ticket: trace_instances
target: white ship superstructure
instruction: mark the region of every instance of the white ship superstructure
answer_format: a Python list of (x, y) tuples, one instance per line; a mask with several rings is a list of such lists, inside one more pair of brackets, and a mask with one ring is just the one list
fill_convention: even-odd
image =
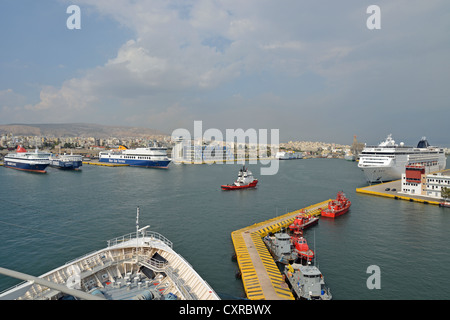
[(37, 172), (46, 173), (45, 169), (50, 163), (51, 153), (45, 152), (41, 152), (37, 149), (33, 152), (28, 152), (23, 146), (19, 145), (16, 150), (16, 152), (10, 153), (7, 154), (4, 159), (4, 167), (20, 170), (33, 172)]
[(277, 158), (275, 159), (284, 160), (288, 160), (301, 159), (303, 158), (303, 154), (300, 152), (296, 152), (289, 151), (285, 152), (277, 152), (275, 156)]
[(358, 165), (363, 171), (368, 182), (383, 182), (401, 179), (401, 174), (405, 172), (406, 165), (423, 165), (428, 173), (439, 171), (445, 169), (446, 165), (446, 159), (444, 149), (439, 147), (430, 146), (425, 137), (420, 140), (417, 147), (405, 146), (402, 141), (398, 146), (392, 138), (392, 135), (388, 135), (387, 139), (376, 146), (366, 146), (361, 153)]
[(167, 156), (167, 148), (155, 146), (143, 148), (129, 149), (124, 146), (120, 146), (118, 149), (106, 151), (99, 152), (99, 162), (126, 164), (132, 166), (148, 167), (161, 168), (167, 168), (171, 160)]

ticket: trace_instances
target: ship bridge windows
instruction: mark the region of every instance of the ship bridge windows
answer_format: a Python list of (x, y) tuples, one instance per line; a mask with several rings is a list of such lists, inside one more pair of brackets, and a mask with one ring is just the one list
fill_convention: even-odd
[(320, 274), (304, 274), (304, 277), (307, 278), (318, 278), (322, 275)]

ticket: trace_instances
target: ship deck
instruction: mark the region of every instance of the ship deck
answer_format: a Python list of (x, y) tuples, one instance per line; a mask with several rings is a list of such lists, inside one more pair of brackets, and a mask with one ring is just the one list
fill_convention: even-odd
[(251, 300), (293, 300), (295, 299), (283, 277), (279, 269), (262, 239), (270, 232), (277, 232), (282, 228), (290, 225), (301, 210), (307, 210), (308, 214), (319, 215), (322, 208), (326, 208), (330, 199), (314, 205), (301, 209), (234, 231), (231, 235), (234, 246), (244, 288), (247, 298)]

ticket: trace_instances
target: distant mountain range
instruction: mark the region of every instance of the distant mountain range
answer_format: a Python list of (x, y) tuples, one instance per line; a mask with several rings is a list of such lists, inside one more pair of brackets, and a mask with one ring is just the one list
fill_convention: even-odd
[(78, 123), (69, 123), (67, 124), (16, 124), (0, 125), (0, 134), (6, 134), (11, 133), (17, 136), (45, 136), (68, 137), (93, 137), (97, 138), (120, 137), (141, 137), (155, 135), (168, 135), (166, 134), (152, 129), (140, 127), (110, 126), (96, 124)]

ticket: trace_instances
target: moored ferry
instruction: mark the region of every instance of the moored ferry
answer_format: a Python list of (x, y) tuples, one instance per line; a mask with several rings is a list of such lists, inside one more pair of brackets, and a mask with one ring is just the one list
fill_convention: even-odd
[(50, 166), (53, 167), (60, 169), (69, 170), (77, 170), (82, 166), (82, 162), (83, 158), (81, 155), (65, 154), (64, 152), (64, 154), (56, 156), (52, 156), (50, 159)]
[(335, 218), (341, 215), (347, 213), (351, 205), (351, 202), (341, 190), (337, 195), (335, 199), (328, 202), (328, 206), (327, 208), (322, 210), (321, 215), (322, 217)]
[(421, 139), (416, 147), (406, 146), (401, 142), (398, 146), (392, 138), (392, 135), (388, 135), (387, 139), (376, 146), (366, 146), (359, 156), (359, 160), (358, 167), (364, 172), (367, 181), (371, 183), (376, 182), (384, 182), (401, 179), (401, 174), (405, 172), (406, 165), (423, 165), (427, 173), (443, 170), (446, 166), (446, 159), (445, 152), (443, 148), (431, 146), (425, 137)]
[(121, 146), (117, 149), (113, 149), (108, 151), (103, 151), (99, 153), (99, 162), (111, 163), (120, 164), (126, 164), (132, 166), (146, 167), (153, 168), (167, 168), (171, 161), (167, 156), (167, 148), (163, 147), (158, 147), (156, 146), (143, 148), (129, 149), (125, 146)]
[(28, 152), (23, 146), (19, 145), (16, 150), (16, 152), (7, 154), (4, 158), (4, 167), (20, 170), (34, 172), (45, 173), (45, 170), (50, 163), (50, 159), (51, 153), (44, 152), (40, 152), (37, 148), (34, 152)]

